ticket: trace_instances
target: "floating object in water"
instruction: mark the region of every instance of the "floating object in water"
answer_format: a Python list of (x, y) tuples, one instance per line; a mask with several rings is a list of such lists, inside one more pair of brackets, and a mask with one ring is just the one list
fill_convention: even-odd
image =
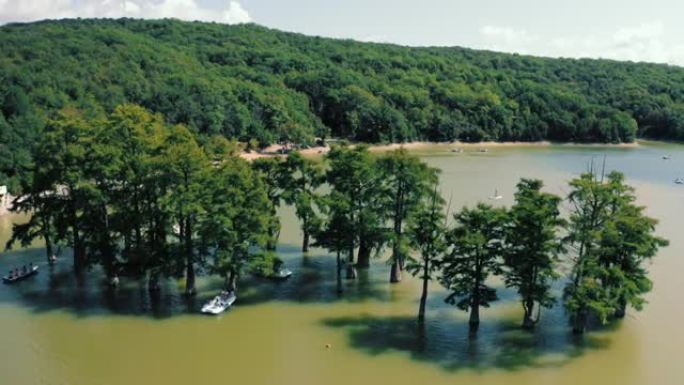
[(488, 152), (488, 149), (486, 148), (481, 148), (480, 147), (479, 152), (484, 153)]
[(677, 184), (684, 184), (684, 179), (680, 178), (676, 178), (678, 179), (675, 179), (674, 183)]
[(662, 158), (664, 160), (669, 160), (671, 159), (671, 155), (663, 155)]
[(282, 268), (273, 273), (269, 278), (279, 280), (284, 280), (290, 277), (293, 273), (292, 271), (286, 268)]
[(28, 278), (38, 273), (38, 267), (39, 266), (36, 265), (32, 266), (31, 270), (21, 274), (15, 275), (10, 275), (3, 277), (3, 282), (6, 284), (10, 284), (18, 282)]
[(272, 272), (268, 272), (263, 269), (252, 271), (257, 276), (263, 278), (275, 280), (286, 280), (294, 273), (290, 270), (282, 267), (277, 267)]
[(493, 200), (499, 200), (503, 198), (503, 196), (499, 194), (498, 195), (498, 190), (495, 189), (494, 192), (493, 196), (492, 196), (488, 199)]
[(462, 153), (463, 151), (463, 149), (461, 148), (453, 148), (452, 147), (451, 152), (456, 153)]
[(329, 349), (333, 346), (331, 344), (327, 344), (325, 345), (326, 349)]
[(202, 313), (216, 315), (222, 313), (234, 303), (236, 299), (236, 294), (232, 291), (223, 291), (218, 295), (204, 305), (201, 309)]

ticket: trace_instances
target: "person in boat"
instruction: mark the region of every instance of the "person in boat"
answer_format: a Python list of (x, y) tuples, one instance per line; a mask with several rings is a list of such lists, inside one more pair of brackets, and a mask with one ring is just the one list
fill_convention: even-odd
[(20, 276), (20, 273), (18, 268), (15, 268), (14, 274), (14, 278), (16, 278)]
[(14, 279), (14, 271), (10, 269), (8, 276), (9, 279)]
[(22, 267), (22, 275), (24, 275), (28, 272), (27, 267), (28, 266), (24, 265)]
[(29, 263), (29, 267), (28, 271), (30, 272), (33, 271), (33, 267), (34, 267), (32, 262)]

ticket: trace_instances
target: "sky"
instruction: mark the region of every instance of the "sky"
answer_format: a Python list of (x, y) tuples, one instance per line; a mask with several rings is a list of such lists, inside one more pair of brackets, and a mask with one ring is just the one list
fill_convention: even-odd
[(64, 0), (0, 0), (0, 23), (76, 17), (106, 17), (171, 18), (208, 21), (230, 24), (252, 22), (269, 27), (313, 35), (416, 46), (458, 46), (554, 57), (584, 57), (653, 62), (684, 65), (684, 24), (680, 20), (684, 12), (684, 1), (677, 0), (371, 0)]

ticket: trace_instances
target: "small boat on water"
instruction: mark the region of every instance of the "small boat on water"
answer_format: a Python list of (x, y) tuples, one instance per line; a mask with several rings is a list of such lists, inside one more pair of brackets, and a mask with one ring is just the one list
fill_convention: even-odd
[(284, 280), (290, 277), (293, 273), (292, 271), (286, 268), (282, 268), (273, 273), (269, 278), (279, 280)]
[(499, 191), (495, 189), (494, 192), (493, 196), (492, 196), (488, 199), (493, 200), (499, 200), (503, 198), (504, 197), (497, 192)]
[(228, 308), (236, 301), (237, 297), (233, 291), (223, 291), (218, 295), (204, 305), (201, 309), (202, 313), (209, 314), (217, 315), (223, 312)]
[(664, 160), (669, 160), (671, 159), (671, 155), (663, 155), (662, 158)]
[(37, 274), (38, 272), (38, 266), (34, 264), (29, 271), (16, 275), (8, 275), (4, 277), (3, 278), (3, 282), (6, 284), (12, 284), (26, 279)]
[(674, 182), (676, 184), (684, 184), (684, 179), (682, 178), (676, 178)]

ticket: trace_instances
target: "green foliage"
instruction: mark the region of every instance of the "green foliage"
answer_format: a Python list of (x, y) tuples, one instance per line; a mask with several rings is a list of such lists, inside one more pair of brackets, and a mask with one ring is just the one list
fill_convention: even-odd
[(414, 276), (419, 276), (423, 284), (418, 317), (419, 322), (424, 321), (428, 290), (428, 284), (437, 270), (441, 261), (441, 257), (446, 249), (446, 243), (443, 236), (446, 232), (446, 220), (444, 212), (444, 201), (439, 195), (435, 186), (432, 196), (429, 202), (424, 202), (421, 208), (417, 209), (415, 215), (411, 217), (408, 234), (411, 245), (421, 254), (419, 259), (410, 258), (405, 268)]
[[(382, 200), (385, 205), (385, 209), (392, 223), (392, 230), (389, 240), (392, 247), (392, 274), (397, 274), (397, 264), (403, 264), (409, 253), (409, 241), (404, 233), (403, 228), (404, 223), (422, 208), (427, 205), (426, 200), (432, 193), (438, 183), (439, 170), (429, 167), (417, 157), (408, 153), (406, 149), (399, 149), (380, 157), (377, 161), (384, 187), (384, 192), (387, 198)], [(399, 277), (394, 275), (390, 281), (397, 281)]]
[(507, 268), (504, 273), (505, 284), (518, 290), (525, 315), (523, 326), (530, 327), (539, 320), (534, 318), (534, 310), (535, 302), (540, 307), (550, 308), (555, 301), (551, 291), (551, 285), (554, 279), (558, 278), (557, 267), (557, 256), (561, 249), (560, 239), (557, 238), (557, 230), (565, 223), (560, 217), (559, 206), (561, 198), (552, 194), (542, 192), (543, 182), (539, 180), (523, 179), (518, 183), (515, 198), (515, 203), (508, 213), (508, 222), (505, 232), (505, 263)]
[(207, 249), (212, 258), (211, 266), (213, 271), (228, 279), (229, 275), (235, 281), (227, 283), (227, 288), (235, 289), (237, 277), (255, 260), (263, 258), (263, 253), (258, 253), (254, 250), (263, 250), (270, 238), (269, 229), (271, 221), (272, 204), (268, 197), (261, 179), (257, 177), (247, 162), (237, 157), (232, 157), (221, 163), (203, 183), (203, 189), (206, 193), (202, 205), (206, 214), (199, 219), (199, 231), (202, 243)]
[(183, 124), (192, 132), (206, 137), (220, 135), (246, 142), (254, 139), (261, 145), (283, 140), (308, 143), (316, 137), (337, 137), (370, 142), (397, 142), (421, 139), (441, 141), (459, 139), (467, 141), (492, 140), (607, 142), (630, 142), (638, 136), (678, 140), (684, 140), (684, 70), (672, 66), (593, 60), (548, 59), (454, 48), (414, 48), (318, 38), (277, 31), (254, 25), (227, 25), (169, 20), (65, 20), (0, 26), (0, 166), (0, 181), (16, 190), (30, 168), (32, 147), (48, 123), (64, 107), (74, 107), (89, 115), (109, 114), (119, 105), (132, 102), (164, 116), (169, 124)]
[(635, 198), (632, 188), (624, 184), (624, 176), (618, 171), (599, 177), (592, 170), (571, 182), (572, 190), (568, 199), (573, 205), (566, 242), (575, 249), (571, 281), (565, 286), (565, 307), (573, 314), (576, 332), (582, 332), (586, 326), (587, 317), (593, 315), (605, 323), (611, 315), (624, 316), (626, 306), (630, 305), (640, 310), (644, 302), (643, 295), (651, 289), (644, 263), (654, 256), (660, 247), (667, 245), (667, 241), (653, 234), (657, 222), (643, 214), (643, 208), (635, 205)]
[(193, 134), (184, 125), (167, 125), (161, 116), (134, 105), (121, 105), (106, 117), (87, 115), (77, 110), (66, 109), (49, 122), (33, 153), (35, 162), (24, 188), (26, 195), (16, 200), (15, 211), (30, 213), (29, 222), (16, 225), (8, 247), (17, 241), (25, 245), (38, 236), (45, 239), (49, 257), (55, 244), (70, 246), (74, 252), (74, 265), (78, 271), (90, 264), (101, 264), (109, 277), (120, 274), (150, 277), (150, 288), (155, 288), (158, 277), (164, 274), (175, 275), (185, 269), (187, 292), (194, 293), (195, 266), (210, 257), (213, 270), (225, 276), (230, 271), (234, 285), (240, 273), (258, 253), (268, 238), (269, 224), (273, 222), (274, 210), (262, 181), (248, 163), (237, 156), (235, 143), (216, 137), (207, 140), (206, 148), (201, 147)]
[(335, 198), (345, 200), (339, 207), (345, 207), (348, 211), (345, 215), (352, 225), (348, 248), (348, 261), (352, 263), (354, 248), (359, 246), (359, 264), (366, 268), (372, 251), (379, 251), (387, 241), (388, 233), (385, 227), (386, 215), (383, 202), (386, 198), (382, 177), (377, 166), (377, 161), (369, 152), (367, 147), (362, 145), (353, 147), (341, 146), (334, 147), (327, 155), (329, 166), (326, 176), (327, 181), (331, 188), (331, 194), (335, 194)]
[(447, 244), (451, 250), (444, 256), (441, 265), (441, 283), (451, 292), (445, 302), (455, 305), (462, 310), (477, 311), (479, 307), (489, 307), (490, 303), (498, 299), (495, 289), (487, 285), (487, 278), (491, 275), (497, 275), (501, 273), (501, 261), (506, 214), (503, 209), (498, 209), (480, 202), (475, 209), (464, 208), (461, 212), (454, 215), (455, 227), (449, 230), (446, 236)]

